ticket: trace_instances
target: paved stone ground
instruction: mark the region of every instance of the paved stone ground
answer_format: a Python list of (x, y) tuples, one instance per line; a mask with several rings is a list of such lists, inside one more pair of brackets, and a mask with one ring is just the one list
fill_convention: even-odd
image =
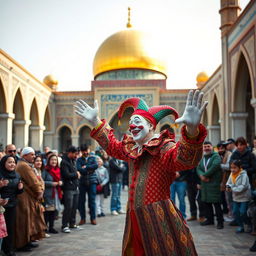
[[(125, 215), (113, 216), (109, 215), (109, 199), (105, 200), (106, 217), (97, 219), (98, 225), (94, 226), (90, 224), (83, 225), (81, 230), (76, 230), (69, 234), (60, 233), (51, 235), (51, 237), (39, 242), (40, 246), (29, 253), (16, 253), (20, 256), (69, 256), (71, 255), (76, 256), (80, 255), (87, 256), (121, 256), (121, 250), (122, 238), (125, 219)], [(229, 226), (226, 222), (224, 230), (218, 230), (213, 226), (201, 227), (196, 220), (189, 224), (199, 256), (243, 256), (256, 255), (256, 253), (249, 252), (248, 248), (251, 246), (256, 238), (248, 234), (235, 234), (235, 228)], [(124, 207), (127, 199), (127, 192), (122, 192), (122, 202)], [(56, 229), (60, 231), (61, 223), (59, 219), (56, 223)]]

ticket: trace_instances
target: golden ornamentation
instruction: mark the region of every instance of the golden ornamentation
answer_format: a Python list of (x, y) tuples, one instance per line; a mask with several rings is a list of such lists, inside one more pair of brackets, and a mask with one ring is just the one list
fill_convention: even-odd
[(187, 238), (183, 232), (181, 232), (180, 237), (181, 242), (185, 245), (187, 245)]

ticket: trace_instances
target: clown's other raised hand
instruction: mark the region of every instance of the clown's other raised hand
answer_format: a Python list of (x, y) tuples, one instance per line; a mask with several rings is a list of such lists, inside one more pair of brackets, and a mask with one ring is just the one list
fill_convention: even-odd
[(183, 114), (180, 118), (176, 119), (175, 123), (179, 124), (183, 122), (186, 126), (187, 131), (189, 135), (193, 136), (197, 135), (198, 131), (197, 130), (199, 124), (203, 113), (208, 103), (209, 102), (205, 102), (202, 104), (203, 93), (198, 90), (194, 91), (190, 90), (188, 94), (186, 106)]
[(100, 118), (99, 120), (98, 114), (99, 110), (98, 109), (98, 104), (96, 99), (94, 102), (94, 108), (90, 107), (86, 102), (80, 99), (81, 100), (76, 101), (76, 105), (74, 105), (75, 109), (75, 113), (86, 119), (93, 127), (96, 127), (100, 122), (101, 124)]

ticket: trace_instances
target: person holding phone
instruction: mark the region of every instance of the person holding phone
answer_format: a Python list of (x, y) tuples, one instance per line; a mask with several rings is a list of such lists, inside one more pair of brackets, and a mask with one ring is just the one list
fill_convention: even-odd
[[(10, 155), (6, 155), (1, 159), (0, 164), (0, 191), (1, 195), (0, 206), (2, 201), (4, 209), (4, 214), (7, 230), (8, 236), (4, 237), (3, 242), (2, 250), (3, 250), (6, 256), (15, 256), (14, 247), (14, 241), (15, 221), (16, 215), (17, 195), (23, 192), (23, 185), (21, 181), (20, 175), (15, 171), (16, 165), (16, 160), (14, 156)], [(1, 182), (3, 185), (1, 188)], [(0, 211), (1, 213), (1, 208)], [(0, 226), (1, 228), (1, 223)]]

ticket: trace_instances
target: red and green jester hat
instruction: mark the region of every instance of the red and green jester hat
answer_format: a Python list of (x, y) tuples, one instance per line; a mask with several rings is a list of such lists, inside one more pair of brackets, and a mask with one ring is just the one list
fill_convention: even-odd
[(164, 105), (149, 107), (143, 99), (135, 97), (126, 100), (122, 103), (119, 109), (118, 114), (119, 123), (120, 125), (120, 120), (122, 117), (126, 109), (132, 107), (135, 111), (131, 114), (134, 115), (139, 115), (143, 117), (153, 125), (154, 130), (160, 120), (169, 115), (173, 115), (176, 120), (179, 117), (177, 111), (173, 108), (169, 106), (165, 105)]

